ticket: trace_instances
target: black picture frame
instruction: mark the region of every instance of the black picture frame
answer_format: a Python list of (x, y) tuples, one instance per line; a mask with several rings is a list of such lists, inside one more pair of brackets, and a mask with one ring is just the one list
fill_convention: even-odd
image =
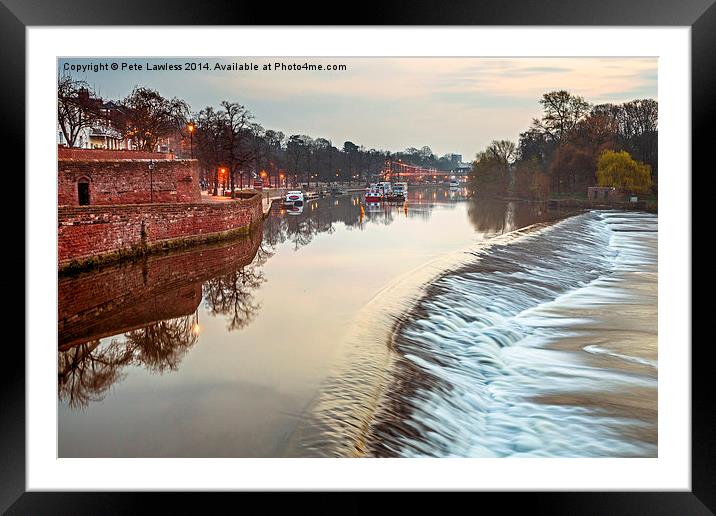
[[(3, 71), (3, 93), (1, 97), (5, 149), (25, 149), (25, 117), (26, 27), (44, 25), (78, 26), (91, 25), (279, 25), (298, 23), (308, 25), (341, 25), (347, 22), (356, 25), (487, 25), (510, 26), (568, 25), (579, 26), (691, 26), (692, 122), (692, 163), (706, 163), (706, 154), (713, 145), (709, 129), (713, 122), (716, 87), (716, 61), (712, 53), (716, 48), (716, 0), (603, 0), (599, 3), (588, 0), (455, 1), (444, 5), (422, 0), (403, 4), (395, 1), (361, 4), (349, 18), (338, 6), (332, 11), (303, 4), (275, 6), (270, 3), (254, 3), (226, 0), (207, 2), (168, 0), (108, 2), (103, 0), (0, 0), (0, 67)], [(714, 404), (709, 383), (711, 364), (707, 357), (709, 340), (692, 347), (692, 488), (690, 492), (540, 493), (479, 493), (481, 499), (493, 499), (509, 510), (517, 504), (532, 511), (555, 514), (712, 514), (716, 507), (715, 475), (716, 451), (713, 427)], [(173, 506), (187, 508), (186, 495), (173, 493), (134, 493), (26, 492), (25, 407), (25, 350), (7, 340), (2, 389), (0, 393), (0, 510), (13, 514), (45, 514), (124, 513), (146, 510), (148, 498), (161, 497), (162, 510), (171, 510)], [(372, 508), (371, 495), (353, 493), (341, 510), (364, 513)], [(302, 496), (313, 509), (333, 506), (324, 499), (319, 503)], [(25, 258), (24, 251), (19, 251), (10, 260), (11, 265)], [(422, 496), (412, 496), (413, 504), (422, 504)], [(26, 171), (24, 192), (30, 192)], [(221, 504), (234, 494), (219, 496)], [(271, 506), (281, 501), (272, 497)], [(17, 155), (24, 161), (24, 152)]]

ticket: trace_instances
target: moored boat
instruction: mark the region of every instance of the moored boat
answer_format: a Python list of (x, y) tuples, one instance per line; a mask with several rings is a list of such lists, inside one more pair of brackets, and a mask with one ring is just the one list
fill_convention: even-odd
[(371, 184), (367, 189), (364, 197), (366, 203), (380, 203), (383, 199), (383, 193), (381, 189), (375, 184)]
[(393, 202), (401, 202), (406, 200), (407, 196), (407, 183), (403, 182), (399, 182), (394, 184), (386, 197), (388, 201)]
[(287, 206), (302, 206), (304, 202), (304, 195), (302, 191), (298, 190), (294, 190), (292, 191), (288, 191), (284, 197), (283, 204)]

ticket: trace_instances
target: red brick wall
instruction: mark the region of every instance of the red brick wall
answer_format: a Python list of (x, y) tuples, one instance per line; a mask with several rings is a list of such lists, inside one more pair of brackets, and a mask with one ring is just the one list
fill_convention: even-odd
[(214, 203), (121, 205), (105, 206), (61, 206), (58, 211), (58, 255), (59, 265), (63, 265), (74, 259), (96, 256), (144, 244), (154, 244), (170, 240), (209, 235), (246, 227), (262, 219), (261, 194), (255, 193), (244, 199)]
[(86, 149), (76, 148), (70, 148), (62, 146), (58, 146), (58, 159), (93, 160), (97, 159), (106, 160), (148, 159), (163, 160), (174, 159), (175, 155), (170, 153), (148, 152), (143, 151), (125, 150)]
[(125, 160), (114, 159), (98, 160), (59, 159), (58, 164), (58, 205), (63, 206), (79, 206), (77, 182), (83, 178), (89, 180), (90, 205), (160, 203), (200, 202), (201, 196), (198, 179), (198, 166), (196, 160), (162, 160), (154, 161), (154, 169), (149, 168), (150, 163), (149, 159)]
[(104, 267), (98, 270), (73, 277), (61, 277), (58, 286), (58, 327), (59, 345), (61, 350), (76, 344), (122, 333), (153, 322), (192, 314), (197, 308), (202, 297), (202, 283), (214, 277), (230, 273), (250, 263), (254, 258), (262, 239), (262, 232), (258, 229), (246, 237), (226, 243), (196, 246), (190, 249), (163, 255), (150, 256), (145, 260)]

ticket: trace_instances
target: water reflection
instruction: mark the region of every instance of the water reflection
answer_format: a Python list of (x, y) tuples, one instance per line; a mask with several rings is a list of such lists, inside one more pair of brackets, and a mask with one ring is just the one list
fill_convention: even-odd
[[(335, 230), (335, 224), (340, 223), (350, 230), (366, 230), (372, 225), (390, 225), (399, 217), (428, 220), (436, 206), (453, 206), (470, 198), (470, 191), (466, 188), (453, 190), (434, 188), (414, 188), (408, 192), (408, 196), (405, 202), (364, 203), (363, 192), (352, 192), (344, 196), (310, 200), (302, 207), (285, 207), (275, 202), (272, 209), (272, 215), (265, 223), (264, 240), (266, 244), (274, 246), (288, 242), (293, 243), (294, 251), (309, 244), (317, 234), (324, 233), (332, 234)], [(504, 202), (499, 201), (490, 205), (489, 209), (504, 210)]]
[(566, 214), (552, 209), (547, 209), (546, 203), (531, 203), (478, 198), (472, 198), (467, 205), (467, 212), (469, 220), (478, 232), (491, 236), (502, 234), (536, 223), (549, 221)]
[(195, 331), (195, 315), (191, 315), (153, 323), (126, 333), (123, 338), (112, 338), (109, 343), (104, 345), (98, 339), (74, 345), (59, 353), (58, 368), (59, 398), (73, 408), (86, 406), (89, 402), (102, 400), (111, 386), (124, 378), (123, 369), (129, 366), (142, 365), (153, 373), (161, 374), (167, 371), (175, 371), (184, 356), (196, 342), (198, 337)]
[[(306, 444), (315, 433), (301, 431), (297, 421), (307, 419), (335, 367), (334, 356), (346, 350), (346, 332), (356, 315), (390, 282), (432, 259), (520, 225), (527, 225), (554, 217), (540, 206), (472, 199), (466, 189), (411, 188), (406, 202), (364, 206), (362, 192), (308, 201), (294, 212), (276, 204), (270, 217), (249, 238), (149, 258), (59, 280), (58, 360), (60, 456), (267, 456), (306, 455)], [(338, 420), (350, 401), (332, 405), (331, 417)], [(362, 354), (369, 344), (386, 350), (385, 340), (361, 341)], [(354, 381), (365, 370), (350, 364)], [(196, 421), (211, 421), (211, 425), (196, 429)], [(371, 381), (367, 373), (355, 385)], [(115, 432), (114, 439), (102, 439), (108, 432)], [(156, 430), (143, 433), (144, 424)]]
[(130, 366), (142, 366), (153, 373), (175, 372), (186, 353), (197, 341), (199, 331), (198, 308), (202, 299), (212, 315), (226, 317), (228, 331), (246, 327), (260, 307), (254, 300), (254, 292), (265, 280), (260, 268), (272, 253), (261, 249), (261, 229), (246, 238), (223, 245), (205, 246), (166, 255), (148, 257), (142, 261), (106, 267), (92, 272), (59, 279), (58, 339), (59, 343), (58, 364), (59, 398), (73, 408), (86, 406), (89, 402), (103, 399), (111, 385), (125, 378), (122, 370)]
[(254, 260), (248, 265), (224, 275), (208, 280), (203, 286), (205, 304), (212, 316), (222, 315), (226, 317), (228, 331), (240, 330), (250, 324), (260, 309), (262, 304), (255, 301), (255, 292), (266, 280), (262, 267), (273, 253), (259, 246)]
[(73, 407), (86, 406), (89, 402), (103, 399), (110, 386), (124, 378), (123, 369), (132, 366), (142, 366), (153, 373), (175, 371), (190, 348), (196, 344), (199, 330), (198, 311), (201, 301), (211, 316), (224, 318), (228, 332), (240, 330), (252, 323), (263, 305), (255, 299), (255, 293), (267, 280), (263, 267), (280, 245), (289, 242), (295, 251), (309, 244), (317, 234), (334, 234), (338, 222), (348, 230), (367, 230), (372, 225), (388, 226), (399, 218), (418, 218), (427, 221), (436, 206), (453, 206), (461, 202), (467, 203), (468, 219), (478, 233), (501, 233), (555, 216), (541, 205), (474, 199), (466, 188), (456, 190), (414, 188), (409, 192), (406, 202), (363, 204), (362, 191), (335, 198), (325, 198), (308, 201), (305, 206), (287, 208), (276, 205), (263, 227), (242, 240), (146, 258), (141, 261), (107, 267), (92, 272), (59, 278), (58, 357), (59, 397)]

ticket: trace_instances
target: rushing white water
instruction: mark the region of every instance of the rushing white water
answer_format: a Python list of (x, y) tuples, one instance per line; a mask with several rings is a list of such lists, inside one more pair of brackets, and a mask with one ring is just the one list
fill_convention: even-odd
[(553, 226), (516, 240), (477, 251), (473, 262), (438, 278), (396, 331), (394, 379), (380, 403), (367, 440), (367, 454), (380, 456), (493, 457), (555, 456), (572, 457), (615, 456), (656, 456), (656, 393), (657, 383), (656, 330), (657, 216), (641, 213), (592, 212), (562, 220)]

